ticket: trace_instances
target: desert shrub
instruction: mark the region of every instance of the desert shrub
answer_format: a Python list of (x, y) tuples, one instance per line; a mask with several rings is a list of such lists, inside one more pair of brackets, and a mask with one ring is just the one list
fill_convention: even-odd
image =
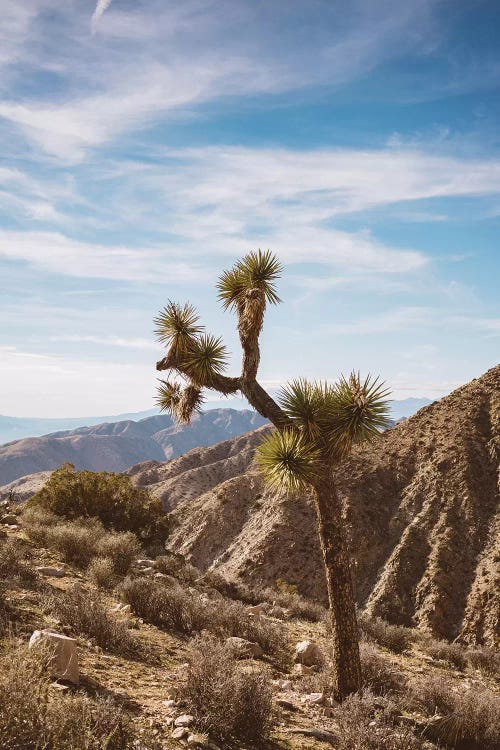
[(115, 572), (112, 559), (99, 557), (93, 559), (88, 568), (87, 571), (89, 579), (93, 584), (100, 588), (111, 590), (114, 587), (116, 580)]
[(303, 598), (297, 591), (297, 587), (278, 579), (276, 582), (276, 589), (265, 588), (261, 593), (261, 601), (265, 600), (286, 610), (291, 617), (306, 620), (313, 622), (318, 622), (325, 618), (326, 612), (325, 608), (315, 602)]
[(463, 646), (455, 643), (449, 643), (446, 641), (427, 638), (423, 640), (423, 647), (426, 653), (434, 659), (446, 661), (461, 670), (465, 668), (467, 661)]
[(144, 577), (131, 579), (126, 579), (121, 589), (123, 596), (138, 616), (151, 623), (168, 630), (174, 630), (189, 634), (206, 630), (222, 638), (233, 636), (241, 637), (259, 644), (266, 653), (283, 662), (288, 652), (285, 632), (266, 619), (250, 616), (241, 603), (229, 600), (213, 600), (188, 591), (179, 585), (155, 581)]
[(153, 750), (160, 750), (161, 744), (149, 734), (141, 734), (135, 729), (133, 721), (109, 699), (92, 699), (83, 694), (65, 695), (50, 689), (50, 680), (43, 652), (39, 649), (29, 651), (24, 647), (12, 647), (1, 657), (0, 674), (0, 747), (4, 750), (82, 750)]
[(452, 680), (437, 676), (432, 676), (412, 688), (411, 697), (415, 706), (432, 718), (425, 727), (424, 734), (431, 739), (448, 746), (465, 750), (494, 750), (500, 747), (500, 697), (485, 688), (466, 688), (462, 685), (454, 685)]
[(71, 590), (51, 595), (47, 600), (47, 609), (61, 620), (64, 625), (69, 627), (74, 635), (80, 635), (89, 638), (102, 648), (118, 654), (131, 655), (137, 655), (141, 653), (141, 643), (129, 630), (126, 623), (117, 619), (109, 610), (104, 599), (99, 592), (85, 588), (77, 584)]
[(165, 539), (168, 532), (167, 518), (160, 501), (149, 494), (146, 490), (134, 487), (129, 476), (114, 473), (85, 471), (76, 471), (72, 464), (66, 463), (54, 472), (44, 486), (28, 502), (29, 507), (38, 506), (68, 519), (85, 518), (98, 518), (106, 528), (121, 531), (133, 531), (146, 540), (156, 538)]
[(262, 672), (245, 672), (236, 660), (228, 647), (211, 637), (199, 637), (193, 645), (186, 685), (183, 691), (183, 696), (194, 716), (197, 727), (219, 740), (233, 738), (253, 741), (265, 738), (269, 733), (273, 724), (272, 709), (272, 691), (268, 680)]
[(6, 540), (0, 540), (0, 580), (4, 581), (11, 580), (9, 581), (19, 580), (26, 584), (33, 583), (37, 577), (35, 572), (31, 567), (29, 563), (29, 553), (24, 547), (22, 543), (15, 539), (8, 539)]
[(337, 742), (335, 746), (338, 750), (420, 750), (423, 746), (423, 741), (412, 732), (410, 728), (398, 725), (397, 720), (398, 712), (394, 705), (386, 701), (382, 702), (368, 690), (361, 695), (352, 695), (334, 710), (333, 718), (337, 726)]
[(201, 575), (200, 570), (186, 561), (183, 555), (168, 551), (155, 559), (155, 567), (157, 571), (167, 575), (170, 575), (185, 583), (194, 583)]
[(66, 562), (73, 564), (81, 568), (86, 568), (90, 562), (96, 555), (96, 544), (99, 537), (103, 532), (99, 523), (91, 520), (86, 522), (70, 523), (60, 523), (51, 528), (47, 528), (47, 546), (48, 546), (58, 551)]
[(136, 536), (131, 532), (108, 532), (99, 539), (96, 545), (96, 551), (99, 557), (110, 559), (115, 573), (119, 575), (127, 575), (132, 563), (141, 553), (141, 546)]
[(396, 667), (371, 644), (362, 642), (360, 645), (360, 653), (363, 681), (363, 685), (368, 688), (374, 693), (378, 695), (384, 695), (390, 693), (398, 693), (402, 691), (405, 685), (405, 679), (400, 670)]
[(475, 669), (486, 675), (495, 676), (500, 676), (500, 653), (494, 649), (486, 647), (480, 647), (475, 649), (470, 649), (465, 652), (465, 656), (467, 664), (470, 668)]
[(370, 618), (364, 613), (359, 615), (359, 626), (362, 634), (366, 639), (374, 641), (378, 644), (396, 653), (401, 653), (408, 649), (415, 640), (416, 636), (415, 632), (411, 629), (406, 627), (392, 624), (380, 618)]

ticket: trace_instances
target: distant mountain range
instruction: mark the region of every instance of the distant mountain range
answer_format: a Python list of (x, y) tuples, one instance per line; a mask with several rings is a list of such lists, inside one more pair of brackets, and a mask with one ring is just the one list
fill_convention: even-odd
[[(29, 437), (45, 436), (56, 432), (74, 430), (78, 428), (118, 422), (131, 421), (136, 422), (159, 414), (158, 410), (153, 408), (145, 411), (108, 416), (60, 418), (21, 418), (0, 415), (0, 446), (5, 443)], [(391, 401), (391, 416), (394, 421), (411, 416), (422, 407), (432, 402), (426, 398), (410, 398), (402, 400)], [(248, 410), (248, 403), (243, 399), (231, 399), (221, 401), (205, 402), (205, 411), (215, 409)]]
[(55, 432), (42, 437), (30, 437), (0, 445), (0, 486), (26, 475), (55, 469), (68, 460), (78, 468), (99, 471), (122, 471), (132, 465), (145, 460), (164, 461), (178, 456), (196, 447), (208, 446), (240, 435), (263, 425), (267, 422), (257, 413), (249, 410), (215, 409), (198, 414), (188, 426), (177, 426), (169, 416), (157, 414), (136, 421), (127, 419)]

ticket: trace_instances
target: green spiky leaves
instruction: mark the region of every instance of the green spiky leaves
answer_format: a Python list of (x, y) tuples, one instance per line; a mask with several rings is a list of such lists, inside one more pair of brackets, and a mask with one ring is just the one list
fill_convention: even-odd
[(225, 309), (233, 309), (238, 311), (246, 292), (251, 289), (258, 289), (263, 292), (265, 300), (270, 304), (276, 304), (281, 301), (276, 292), (275, 283), (282, 273), (282, 266), (277, 257), (268, 250), (264, 252), (259, 249), (257, 252), (251, 252), (238, 261), (232, 269), (222, 273), (217, 285), (218, 295)]
[(154, 319), (156, 337), (162, 343), (169, 347), (171, 353), (175, 356), (181, 355), (191, 348), (195, 344), (197, 337), (203, 332), (203, 327), (198, 324), (199, 316), (195, 308), (191, 304), (187, 303), (182, 306), (177, 303), (169, 301), (166, 307)]
[(195, 386), (190, 384), (183, 389), (179, 383), (173, 383), (166, 381), (160, 381), (160, 385), (158, 389), (156, 402), (161, 411), (167, 411), (177, 423), (189, 424), (194, 413), (200, 412), (203, 401), (203, 397), (200, 389)]
[(383, 383), (369, 375), (362, 381), (359, 374), (353, 372), (348, 378), (342, 377), (329, 391), (326, 406), (326, 423), (328, 427), (328, 441), (330, 450), (335, 458), (343, 458), (350, 450), (352, 445), (378, 436), (389, 424), (389, 405), (388, 400), (389, 392)]
[(291, 382), (282, 388), (278, 396), (278, 400), (282, 408), (298, 429), (311, 441), (317, 441), (321, 436), (321, 425), (324, 412), (325, 394), (325, 388), (320, 384), (302, 379), (298, 379)]
[(186, 372), (193, 381), (204, 386), (210, 386), (213, 380), (214, 375), (221, 374), (224, 370), (227, 363), (228, 355), (227, 350), (223, 343), (221, 338), (217, 338), (212, 335), (202, 335), (196, 342), (196, 343), (189, 351), (186, 356), (184, 367)]
[(318, 474), (320, 463), (320, 453), (306, 437), (297, 430), (293, 429), (287, 429), (282, 431), (276, 430), (266, 437), (256, 450), (256, 461), (268, 486), (280, 492), (295, 492), (303, 489), (312, 483)]

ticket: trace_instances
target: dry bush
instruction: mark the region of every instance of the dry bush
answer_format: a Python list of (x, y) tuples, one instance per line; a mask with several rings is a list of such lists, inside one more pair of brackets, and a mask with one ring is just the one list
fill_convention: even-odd
[(109, 472), (76, 471), (72, 464), (66, 463), (51, 474), (49, 480), (28, 502), (28, 507), (41, 507), (70, 520), (81, 518), (98, 518), (106, 529), (118, 531), (133, 531), (146, 540), (165, 540), (168, 533), (168, 522), (160, 501), (149, 494), (147, 490), (134, 487), (129, 476)]
[(362, 696), (356, 695), (350, 696), (338, 707), (334, 711), (333, 718), (338, 728), (336, 750), (420, 750), (423, 746), (423, 741), (419, 738), (407, 727), (397, 725), (397, 718), (398, 712), (394, 705), (387, 701), (382, 701), (369, 691), (365, 691)]
[(78, 519), (71, 521), (65, 520), (51, 512), (35, 506), (24, 511), (24, 527), (29, 538), (38, 545), (45, 546), (58, 551), (65, 561), (82, 568), (87, 567), (94, 558), (98, 557), (111, 559), (115, 574), (126, 575), (133, 561), (141, 552), (141, 545), (133, 532), (106, 532), (99, 519)]
[(20, 541), (15, 539), (9, 539), (5, 540), (0, 540), (0, 580), (5, 581), (20, 581), (25, 584), (30, 584), (34, 583), (37, 577), (36, 573), (30, 566), (28, 552)]
[(375, 647), (370, 643), (362, 643), (360, 645), (360, 653), (363, 681), (363, 685), (368, 688), (374, 693), (378, 695), (384, 695), (390, 693), (401, 693), (405, 686), (406, 682), (405, 678), (401, 671), (390, 662), (388, 658), (379, 653)]
[(49, 671), (46, 667), (46, 656), (41, 649), (29, 650), (24, 647), (11, 645), (7, 652), (2, 655), (0, 667), (0, 747), (4, 750), (111, 750), (160, 750), (161, 744), (148, 734), (141, 735), (135, 728), (132, 720), (110, 700), (92, 699), (83, 694), (65, 695), (50, 689)]
[(466, 750), (497, 750), (500, 746), (500, 697), (485, 688), (467, 688), (463, 685), (456, 685), (449, 679), (437, 676), (429, 676), (426, 680), (413, 687), (411, 694), (412, 705), (431, 717), (424, 731), (424, 735), (447, 746)]
[(95, 585), (100, 588), (111, 590), (114, 586), (116, 582), (116, 576), (112, 560), (105, 557), (99, 557), (93, 559), (88, 568), (87, 573), (90, 581)]
[(371, 618), (364, 614), (360, 614), (358, 618), (361, 633), (367, 640), (371, 640), (395, 653), (402, 653), (409, 648), (416, 639), (416, 634), (412, 629), (397, 625), (391, 624), (380, 618)]
[(138, 616), (151, 623), (168, 630), (174, 630), (189, 634), (206, 630), (222, 638), (233, 636), (241, 637), (259, 644), (266, 653), (283, 662), (288, 658), (288, 646), (285, 631), (264, 618), (252, 617), (241, 603), (229, 600), (211, 600), (198, 594), (194, 594), (178, 585), (174, 585), (143, 577), (126, 580), (121, 588), (124, 597)]
[(84, 636), (91, 639), (102, 648), (118, 654), (134, 656), (141, 655), (143, 648), (138, 638), (131, 633), (125, 622), (119, 620), (110, 612), (106, 603), (100, 593), (94, 590), (88, 590), (78, 585), (69, 590), (50, 596), (47, 601), (47, 607), (51, 613), (58, 617), (64, 625), (68, 626), (73, 634)]
[(197, 568), (186, 561), (183, 555), (168, 551), (155, 559), (155, 567), (157, 571), (167, 575), (170, 575), (185, 583), (193, 583), (199, 579), (201, 575), (201, 571)]
[(136, 536), (131, 532), (112, 532), (103, 534), (96, 544), (96, 552), (99, 557), (110, 559), (113, 565), (114, 572), (119, 575), (123, 576), (127, 574), (134, 559), (140, 555), (141, 551), (141, 546)]
[(465, 656), (468, 666), (479, 671), (485, 675), (500, 677), (500, 652), (494, 649), (486, 647), (480, 647), (475, 649), (470, 649), (465, 652)]
[(465, 667), (467, 662), (463, 646), (455, 643), (449, 643), (443, 640), (437, 640), (424, 637), (422, 644), (423, 650), (434, 659), (445, 661), (462, 671)]
[(248, 672), (243, 670), (234, 657), (229, 648), (212, 637), (200, 637), (194, 641), (186, 684), (183, 692), (183, 696), (195, 718), (196, 726), (219, 740), (233, 738), (251, 741), (261, 740), (268, 735), (273, 725), (272, 706), (272, 691), (268, 680), (262, 672)]
[(297, 591), (295, 587), (285, 584), (278, 579), (276, 589), (266, 588), (261, 592), (262, 596), (261, 601), (263, 600), (287, 610), (288, 614), (294, 618), (315, 622), (319, 622), (325, 618), (327, 613), (324, 607), (317, 603), (303, 598)]

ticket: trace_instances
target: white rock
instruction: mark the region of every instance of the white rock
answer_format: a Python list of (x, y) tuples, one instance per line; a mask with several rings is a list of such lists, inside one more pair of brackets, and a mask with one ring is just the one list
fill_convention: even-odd
[(295, 649), (295, 662), (308, 666), (321, 665), (324, 661), (324, 656), (319, 646), (315, 642), (308, 640), (297, 642)]
[(61, 634), (55, 633), (48, 630), (36, 630), (32, 635), (29, 642), (29, 648), (33, 648), (40, 644), (44, 645), (48, 650), (50, 657), (49, 664), (52, 678), (54, 678), (66, 680), (75, 684), (79, 684), (79, 671), (78, 656), (76, 646), (76, 640)]
[(226, 639), (226, 643), (231, 649), (237, 658), (258, 658), (263, 655), (263, 651), (259, 644), (247, 640), (239, 637), (230, 637)]
[(285, 680), (281, 682), (280, 686), (283, 691), (288, 691), (292, 689), (292, 682), (289, 680)]
[(265, 610), (263, 604), (259, 604), (247, 607), (247, 612), (251, 615), (259, 617), (263, 614)]
[(155, 560), (151, 559), (138, 559), (137, 561), (136, 559), (136, 564), (140, 567), (147, 568), (156, 566), (155, 565)]
[(65, 576), (65, 572), (62, 568), (58, 568), (49, 566), (39, 566), (35, 569), (39, 574), (44, 575), (48, 577), (54, 577), (61, 578)]
[(308, 694), (304, 697), (305, 702), (315, 705), (323, 705), (325, 702), (325, 697), (324, 693), (320, 692), (321, 693), (312, 693)]
[(207, 749), (211, 748), (211, 744), (209, 739), (207, 735), (199, 734), (193, 734), (188, 735), (187, 742), (188, 746), (196, 747), (200, 748)]
[(176, 727), (178, 728), (174, 728), (171, 735), (173, 739), (176, 739), (181, 740), (187, 737), (189, 733), (188, 729), (185, 727)]
[(191, 715), (187, 714), (183, 714), (176, 718), (174, 723), (175, 727), (189, 727), (194, 721), (194, 717)]

